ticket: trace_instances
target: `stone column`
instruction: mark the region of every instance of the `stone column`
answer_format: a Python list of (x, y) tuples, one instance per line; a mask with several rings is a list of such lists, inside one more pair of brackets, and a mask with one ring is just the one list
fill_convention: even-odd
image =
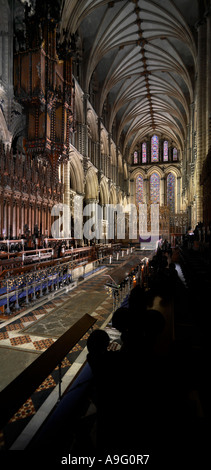
[(175, 190), (176, 190), (176, 196), (175, 200), (176, 204), (176, 208), (175, 208), (177, 213), (179, 213), (181, 208), (180, 209), (181, 195), (181, 178), (179, 175), (177, 178), (177, 182)]
[(25, 218), (25, 212), (24, 203), (22, 202), (21, 206), (20, 210), (21, 208), (21, 234), (24, 234), (24, 230)]
[(52, 219), (52, 218), (51, 214), (53, 205), (51, 205), (49, 209), (49, 230), (48, 234), (50, 235), (51, 233)]
[(45, 223), (46, 221), (46, 206), (43, 206), (42, 209), (42, 232), (45, 236), (46, 225)]
[(37, 203), (37, 221), (38, 231), (40, 234), (40, 207)]
[(111, 150), (111, 133), (108, 133), (108, 154), (109, 152), (108, 159), (108, 176), (111, 180), (112, 178), (112, 168), (111, 161), (112, 163)]
[(47, 204), (46, 209), (46, 224), (45, 231), (48, 231), (48, 235), (49, 233), (49, 207)]
[(162, 138), (160, 139), (159, 140), (159, 150), (158, 161), (161, 162), (163, 161), (163, 147), (164, 139)]
[(0, 203), (0, 237), (3, 237), (4, 220), (4, 203), (3, 196), (1, 196)]
[(11, 236), (10, 229), (11, 228), (10, 223), (11, 225), (11, 206), (9, 201), (7, 201), (7, 235), (10, 240)]
[(148, 204), (150, 200), (150, 177), (146, 178), (146, 204)]
[(190, 141), (191, 153), (191, 161), (193, 164), (194, 160), (194, 155), (195, 137), (194, 121), (195, 109), (195, 104), (193, 101), (190, 106), (191, 118), (190, 123), (191, 121), (191, 132), (190, 136), (191, 142)]
[[(190, 168), (189, 164), (191, 161), (191, 154), (190, 141), (191, 127), (189, 123), (187, 126), (187, 137), (186, 141), (187, 149), (187, 167), (186, 165), (187, 170), (187, 174), (189, 177), (190, 173)], [(191, 108), (190, 111), (190, 121), (188, 122), (191, 122)]]
[(19, 238), (21, 235), (21, 226), (20, 222), (21, 218), (21, 210), (20, 199), (17, 203), (17, 220), (16, 227), (17, 237)]
[(50, 206), (49, 211), (49, 228), (48, 237), (51, 233), (52, 219), (51, 215), (52, 207), (53, 206)]
[(83, 133), (82, 137), (83, 141), (82, 147), (83, 153), (82, 151), (83, 156), (88, 157), (88, 137), (87, 118), (87, 106), (89, 95), (86, 93), (84, 93), (83, 98)]
[(136, 196), (135, 185), (135, 181), (134, 179), (130, 179), (130, 203), (135, 204), (136, 204)]
[(12, 225), (12, 236), (16, 238), (17, 238), (17, 226), (16, 228), (17, 220), (17, 205), (15, 201), (13, 201), (13, 208)]
[(160, 192), (161, 190), (161, 195), (160, 204), (163, 205), (165, 204), (165, 177), (162, 177), (160, 180), (161, 185)]
[(8, 228), (7, 221), (7, 202), (8, 201), (4, 200), (3, 218), (3, 225), (4, 235), (7, 236), (7, 226)]
[[(47, 207), (48, 207), (45, 201), (42, 205), (41, 214), (41, 218), (42, 232), (42, 236), (43, 234), (45, 238), (47, 234), (46, 232), (48, 228), (46, 224), (46, 215)], [(48, 236), (50, 235), (48, 232)], [(56, 217), (55, 218), (56, 220)]]
[(145, 203), (146, 205), (148, 198), (147, 194), (148, 190), (148, 179), (146, 178), (144, 178), (143, 185), (143, 203)]
[(66, 210), (65, 212), (67, 219), (66, 221), (65, 219), (65, 230), (64, 237), (70, 237), (71, 235), (71, 225), (70, 206), (70, 162), (68, 161), (64, 164), (63, 169), (63, 182), (64, 186), (63, 203), (69, 207), (69, 212), (66, 213)]
[(16, 239), (18, 238), (19, 234), (18, 227), (19, 223), (18, 216), (18, 205), (16, 200), (14, 204), (15, 220), (13, 221), (14, 225), (14, 235)]
[(35, 222), (34, 218), (35, 214), (34, 212), (35, 212), (34, 206), (32, 203), (31, 212), (31, 233), (33, 236), (34, 232), (34, 226)]
[(98, 149), (98, 145), (96, 141), (94, 141), (93, 144), (93, 162), (95, 167), (97, 167), (97, 163)]
[[(28, 202), (24, 204), (24, 224), (25, 226), (27, 223), (29, 229), (29, 224), (28, 209)], [(24, 225), (23, 227), (24, 230)]]
[(45, 209), (44, 221), (45, 227), (45, 234), (48, 229), (48, 204), (46, 204)]
[(34, 225), (37, 225), (38, 227), (38, 212), (37, 201), (35, 201), (34, 212)]
[(83, 136), (82, 123), (78, 123), (77, 126), (77, 148), (80, 153), (83, 154)]
[(98, 149), (97, 162), (97, 167), (99, 171), (102, 171), (101, 148), (101, 119), (99, 116), (97, 121), (98, 127), (98, 146), (97, 151)]
[(31, 232), (30, 216), (30, 205), (28, 201), (27, 202), (25, 208), (25, 224), (29, 225), (28, 226), (28, 228)]

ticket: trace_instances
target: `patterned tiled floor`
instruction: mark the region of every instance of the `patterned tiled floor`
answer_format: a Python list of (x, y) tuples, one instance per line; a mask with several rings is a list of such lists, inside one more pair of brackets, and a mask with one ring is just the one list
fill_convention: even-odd
[[(86, 312), (91, 314), (95, 317), (97, 321), (93, 328), (99, 328), (112, 311), (112, 299), (104, 289), (105, 278), (100, 274), (96, 277), (90, 278), (81, 284), (74, 290), (66, 293), (55, 299), (45, 302), (40, 306), (36, 308), (33, 306), (31, 311), (27, 310), (27, 312), (21, 311), (17, 317), (6, 321), (0, 324), (0, 348), (13, 349), (21, 354), (21, 351), (28, 352), (43, 352), (58, 339), (58, 333), (53, 336), (49, 333), (46, 325), (51, 324), (51, 321), (55, 314), (58, 315), (58, 322), (64, 311), (64, 306), (68, 312), (75, 306), (80, 305), (80, 298), (83, 301), (85, 310), (81, 309), (80, 317)], [(0, 438), (0, 446), (4, 449), (8, 449), (14, 440), (20, 433), (36, 412), (47, 397), (58, 383), (59, 373), (58, 367), (45, 380), (28, 400), (23, 405), (16, 413), (2, 431)], [(65, 358), (62, 363), (62, 376), (69, 369), (85, 346), (89, 333), (88, 331), (73, 348)], [(38, 335), (33, 331), (39, 331), (41, 325), (45, 326), (46, 335)], [(92, 309), (92, 304), (96, 305), (94, 311)], [(56, 332), (56, 321), (55, 323), (55, 334)]]
[(5, 346), (9, 347), (14, 346), (16, 347), (22, 345), (22, 347), (33, 350), (37, 349), (44, 350), (52, 344), (56, 340), (52, 338), (51, 339), (47, 338), (32, 336), (24, 333), (25, 328), (30, 327), (28, 326), (35, 323), (33, 322), (39, 321), (48, 311), (46, 308), (45, 313), (40, 314), (38, 308), (38, 312), (34, 311), (30, 314), (24, 315), (21, 319), (15, 320), (14, 318), (13, 322), (7, 325), (0, 328), (0, 347)]

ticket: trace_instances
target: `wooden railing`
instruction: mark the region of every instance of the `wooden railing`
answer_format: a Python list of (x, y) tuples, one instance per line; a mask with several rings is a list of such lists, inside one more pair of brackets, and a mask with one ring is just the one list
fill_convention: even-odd
[(10, 419), (26, 401), (46, 378), (53, 371), (57, 365), (61, 364), (62, 360), (92, 326), (97, 321), (88, 314), (86, 314), (70, 328), (52, 345), (44, 352), (31, 364), (9, 384), (0, 392), (0, 430), (4, 427)]

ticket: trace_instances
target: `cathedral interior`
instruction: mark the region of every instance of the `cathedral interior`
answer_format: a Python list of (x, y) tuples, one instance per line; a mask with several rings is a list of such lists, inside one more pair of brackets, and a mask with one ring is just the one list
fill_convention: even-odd
[[(45, 0), (0, 0), (0, 365), (0, 459), (9, 450), (48, 451), (48, 459), (53, 447), (59, 453), (58, 463), (77, 463), (61, 461), (66, 456), (84, 456), (115, 453), (122, 465), (121, 455), (143, 454), (156, 464), (168, 455), (171, 464), (182, 456), (190, 462), (205, 455), (207, 410), (209, 406), (208, 365), (208, 310), (211, 278), (211, 0)], [(147, 334), (139, 318), (146, 302), (147, 311), (160, 313), (166, 324), (156, 340), (156, 361), (141, 347)], [(86, 351), (93, 333), (100, 330), (109, 337), (108, 360), (103, 357), (93, 363)], [(120, 218), (114, 213), (114, 230), (109, 232), (108, 206), (122, 209), (124, 234), (119, 231)], [(159, 206), (156, 245), (150, 244), (152, 225), (150, 209)], [(151, 385), (140, 397), (135, 391), (142, 369)], [(83, 228), (96, 208), (101, 211), (99, 231), (95, 213), (88, 235)], [(99, 374), (96, 388), (103, 398), (96, 402), (93, 387), (96, 370)], [(142, 416), (146, 396), (151, 397), (149, 417)], [(114, 370), (115, 360), (120, 374), (117, 389), (122, 398), (115, 401), (117, 380)], [(127, 312), (134, 327), (121, 330)], [(155, 443), (162, 421), (163, 439)], [(139, 229), (144, 216), (145, 238)], [(119, 401), (126, 410), (123, 423)], [(113, 319), (116, 312), (121, 313), (121, 321)], [(180, 417), (179, 433), (173, 434), (178, 421)], [(149, 377), (149, 368), (154, 371), (156, 379)], [(131, 405), (128, 414), (124, 399)], [(177, 403), (172, 407), (168, 395)], [(161, 357), (166, 364), (160, 368)], [(148, 367), (143, 365), (145, 354)], [(101, 377), (103, 370), (107, 380)]]

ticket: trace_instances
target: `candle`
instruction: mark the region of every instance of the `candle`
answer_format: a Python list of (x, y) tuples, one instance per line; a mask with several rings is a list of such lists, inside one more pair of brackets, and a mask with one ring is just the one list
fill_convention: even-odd
[(141, 271), (141, 275), (142, 285), (144, 281), (144, 266), (142, 266)]

